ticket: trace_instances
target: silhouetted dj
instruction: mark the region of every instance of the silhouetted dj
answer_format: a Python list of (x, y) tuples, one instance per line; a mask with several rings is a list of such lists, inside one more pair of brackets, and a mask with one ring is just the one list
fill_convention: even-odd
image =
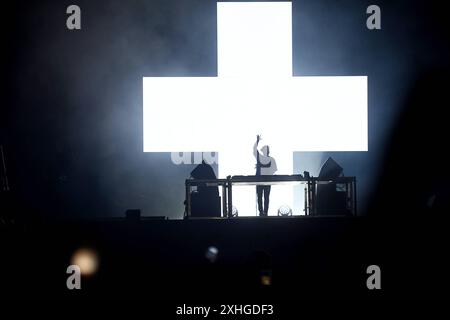
[[(253, 148), (253, 152), (257, 162), (256, 165), (256, 176), (265, 175), (273, 175), (277, 171), (277, 167), (276, 162), (274, 158), (269, 156), (269, 146), (266, 145), (261, 148), (261, 153), (259, 152), (258, 147), (259, 141), (261, 140), (261, 136), (257, 134), (257, 140)], [(259, 216), (268, 216), (269, 201), (271, 186), (269, 185), (259, 185), (256, 187)], [(263, 204), (263, 195), (264, 197), (264, 207)]]

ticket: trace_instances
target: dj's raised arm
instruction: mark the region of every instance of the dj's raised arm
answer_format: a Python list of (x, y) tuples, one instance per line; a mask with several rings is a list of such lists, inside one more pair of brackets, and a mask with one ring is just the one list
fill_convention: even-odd
[(253, 153), (256, 158), (258, 157), (258, 152), (259, 154), (258, 147), (259, 141), (261, 140), (261, 136), (259, 135), (257, 135), (257, 138), (253, 148)]

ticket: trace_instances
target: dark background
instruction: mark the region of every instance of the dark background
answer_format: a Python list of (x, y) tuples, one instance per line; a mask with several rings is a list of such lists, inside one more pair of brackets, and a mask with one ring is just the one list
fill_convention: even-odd
[[(297, 309), (299, 298), (393, 298), (448, 297), (448, 215), (450, 204), (447, 109), (448, 105), (449, 51), (447, 13), (440, 1), (365, 1), (307, 0), (293, 2), (294, 75), (367, 75), (369, 80), (369, 152), (323, 153), (294, 153), (295, 172), (309, 170), (314, 176), (327, 156), (332, 155), (344, 168), (345, 173), (358, 178), (359, 213), (365, 217), (315, 217), (161, 220), (155, 218), (138, 221), (111, 218), (121, 216), (127, 208), (141, 208), (144, 215), (182, 218), (185, 180), (194, 165), (172, 165), (169, 154), (142, 153), (142, 76), (216, 76), (216, 2), (203, 0), (117, 1), (75, 1), (82, 9), (82, 31), (66, 30), (66, 11), (69, 1), (17, 1), (2, 4), (1, 30), (2, 94), (0, 121), (0, 140), (5, 152), (10, 191), (0, 193), (0, 295), (11, 297), (154, 297), (177, 299), (183, 303), (196, 298), (203, 303), (216, 299), (223, 303), (237, 297), (250, 304), (251, 299), (281, 300), (295, 299), (291, 309)], [(100, 257), (99, 271), (91, 278), (83, 277), (83, 290), (66, 290), (66, 270), (76, 249), (84, 247), (93, 248)], [(371, 31), (366, 28), (366, 9), (371, 3), (381, 6), (382, 30)], [(367, 265), (379, 265), (382, 271), (382, 290), (366, 290)], [(205, 250), (214, 245), (219, 251), (217, 263), (210, 263), (205, 257)], [(261, 288), (260, 275), (270, 270), (273, 280), (272, 286)]]
[[(169, 154), (142, 153), (142, 76), (216, 76), (216, 2), (201, 0), (176, 0), (74, 1), (82, 9), (82, 31), (66, 30), (66, 7), (74, 2), (64, 1), (17, 1), (2, 5), (2, 65), (1, 142), (4, 147), (10, 187), (16, 201), (21, 207), (20, 214), (41, 218), (81, 218), (122, 216), (126, 208), (141, 208), (144, 215), (182, 218), (184, 194), (184, 180), (192, 169), (192, 165), (177, 166), (171, 163)], [(385, 215), (386, 201), (394, 198), (400, 186), (407, 189), (403, 200), (396, 202), (400, 208), (408, 202), (410, 192), (422, 193), (425, 202), (434, 190), (423, 192), (423, 177), (443, 175), (440, 168), (447, 160), (442, 156), (448, 146), (444, 118), (447, 103), (444, 84), (448, 73), (448, 25), (442, 3), (438, 1), (376, 1), (381, 8), (382, 30), (371, 31), (366, 28), (366, 9), (372, 1), (293, 0), (293, 59), (294, 75), (367, 75), (369, 80), (369, 152), (323, 153), (294, 153), (294, 172), (307, 170), (316, 175), (322, 162), (331, 154), (344, 168), (345, 174), (358, 177), (359, 214), (368, 214), (378, 204), (376, 215)], [(401, 127), (405, 133), (395, 133)]]

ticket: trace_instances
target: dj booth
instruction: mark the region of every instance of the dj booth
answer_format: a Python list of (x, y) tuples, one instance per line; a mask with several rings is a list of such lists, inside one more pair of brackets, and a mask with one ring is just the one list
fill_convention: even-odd
[[(208, 189), (221, 187), (221, 197), (217, 197), (213, 211), (218, 212), (218, 214), (209, 216), (233, 217), (233, 186), (252, 185), (304, 185), (305, 199), (304, 211), (306, 216), (329, 215), (357, 215), (356, 204), (356, 177), (340, 177), (329, 180), (324, 180), (317, 177), (305, 177), (302, 175), (298, 174), (296, 175), (272, 175), (250, 176), (229, 176), (225, 179), (188, 179), (185, 181), (186, 199), (185, 203), (186, 207), (185, 213), (185, 217), (193, 217), (193, 210), (192, 191), (194, 187)], [(332, 203), (340, 203), (341, 205), (337, 207)], [(341, 191), (335, 192), (338, 187)], [(220, 202), (222, 203), (220, 210)]]

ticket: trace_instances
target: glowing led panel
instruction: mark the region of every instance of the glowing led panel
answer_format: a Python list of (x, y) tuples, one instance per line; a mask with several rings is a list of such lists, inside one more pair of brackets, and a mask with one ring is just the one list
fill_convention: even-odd
[[(276, 160), (279, 174), (293, 174), (293, 151), (367, 151), (368, 146), (367, 123), (367, 76), (317, 77), (295, 77), (292, 73), (292, 10), (290, 2), (218, 2), (217, 7), (218, 77), (147, 77), (143, 78), (144, 152), (201, 152), (214, 151), (219, 152), (219, 176), (255, 174), (255, 159), (253, 155), (253, 146), (257, 133), (263, 136), (260, 147), (267, 143), (271, 149), (271, 154)], [(233, 203), (238, 208), (240, 216), (255, 215), (255, 187), (238, 187), (233, 190)], [(293, 207), (293, 187), (273, 186), (271, 194), (269, 215), (276, 215), (280, 205), (287, 205), (294, 209), (294, 215), (301, 213)]]

